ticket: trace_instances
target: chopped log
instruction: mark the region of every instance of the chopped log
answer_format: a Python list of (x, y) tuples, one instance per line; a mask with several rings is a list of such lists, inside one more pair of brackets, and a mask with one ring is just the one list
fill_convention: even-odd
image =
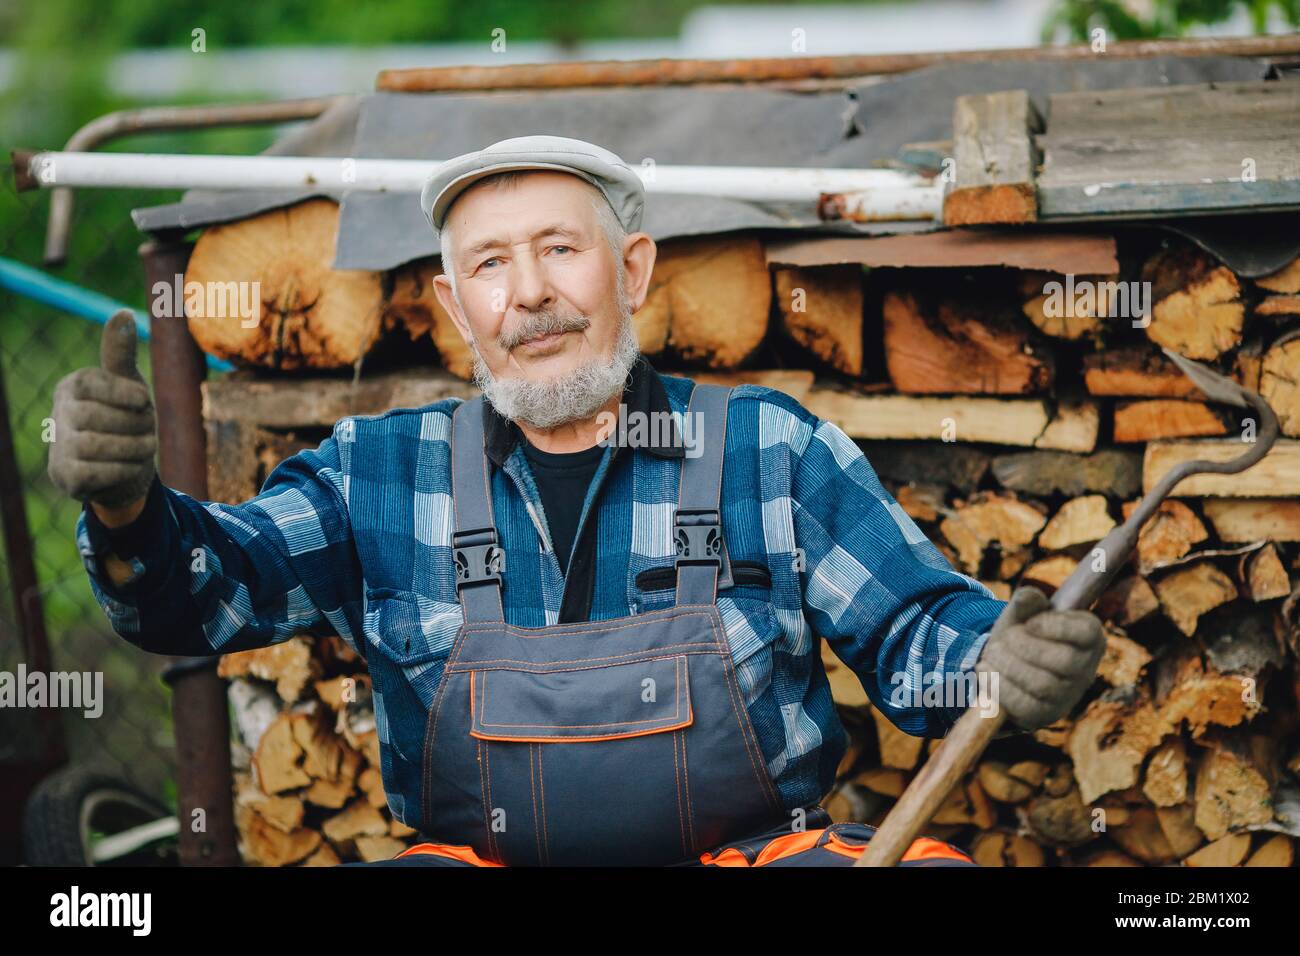
[(870, 712), (876, 726), (879, 742), (880, 762), (882, 766), (903, 770), (910, 770), (916, 767), (925, 743), (924, 738), (912, 736), (899, 729), (882, 713), (873, 706)]
[(1249, 851), (1251, 839), (1248, 833), (1228, 835), (1216, 840), (1200, 849), (1183, 860), (1184, 865), (1190, 867), (1234, 867), (1240, 865)]
[(776, 303), (785, 329), (792, 339), (811, 352), (821, 361), (846, 374), (858, 377), (862, 375), (864, 350), (862, 268), (856, 265), (799, 269), (777, 269), (774, 276)]
[(1144, 619), (1159, 609), (1159, 601), (1147, 581), (1141, 577), (1134, 575), (1119, 579), (1107, 589), (1098, 600), (1094, 608), (1095, 612), (1105, 620), (1122, 627), (1126, 627)]
[(1000, 556), (997, 571), (997, 577), (1003, 581), (1010, 581), (1020, 574), (1034, 554), (1034, 550), (1031, 546), (1012, 550), (1004, 550)]
[(1292, 838), (1284, 834), (1276, 834), (1263, 842), (1251, 855), (1244, 865), (1248, 867), (1290, 867), (1294, 865), (1294, 844)]
[(1065, 502), (1047, 524), (1039, 536), (1038, 546), (1050, 550), (1063, 550), (1077, 544), (1098, 541), (1116, 526), (1108, 511), (1107, 499), (1101, 495), (1094, 494), (1075, 498)]
[(369, 766), (359, 774), (357, 780), (357, 786), (361, 790), (370, 806), (381, 809), (387, 805), (387, 798), (383, 786), (381, 774), (377, 766)]
[[(1037, 742), (1056, 749), (1063, 749), (1067, 743), (1072, 723), (1067, 717), (1062, 719), (1050, 725), (1033, 731), (1032, 736)], [(1068, 765), (1065, 765), (1061, 775), (1064, 785), (1058, 790), (1053, 790), (1053, 781), (1057, 779), (1058, 775), (1055, 768), (1044, 781), (1044, 789), (1056, 796), (1062, 795), (1068, 787), (1073, 785), (1073, 778), (1068, 769)]]
[(322, 842), (318, 849), (298, 865), (305, 867), (329, 867), (338, 865), (342, 862), (337, 854), (329, 844)]
[(1296, 257), (1292, 262), (1275, 272), (1255, 280), (1256, 285), (1264, 289), (1275, 292), (1289, 294), (1300, 293), (1300, 257)]
[(1141, 468), (1139, 456), (1131, 452), (1108, 449), (1087, 456), (1045, 451), (1022, 452), (998, 456), (992, 460), (992, 471), (997, 481), (1006, 489), (1034, 495), (1048, 495), (1058, 492), (1073, 498), (1090, 491), (1125, 497), (1131, 497), (1139, 487)]
[(1270, 405), (1277, 415), (1283, 434), (1293, 437), (1300, 437), (1300, 337), (1293, 333), (1276, 342), (1264, 355), (1261, 366), (1259, 390), (1262, 396)]
[(1117, 849), (1107, 848), (1095, 853), (1090, 853), (1083, 858), (1083, 865), (1087, 867), (1141, 867), (1142, 864)]
[(697, 382), (717, 384), (731, 387), (750, 384), (771, 388), (784, 393), (803, 403), (815, 380), (813, 371), (801, 369), (773, 369), (771, 370), (740, 370), (723, 372), (707, 371), (692, 371), (682, 373)]
[(1235, 829), (1272, 821), (1272, 787), (1277, 769), (1273, 759), (1274, 743), (1261, 735), (1240, 736), (1220, 733), (1202, 755), (1197, 765), (1194, 802), (1196, 826), (1212, 841), (1217, 841)]
[(908, 783), (908, 776), (904, 771), (887, 767), (878, 767), (866, 770), (855, 776), (852, 782), (871, 791), (888, 797), (897, 798), (901, 796)]
[(360, 673), (358, 674), (342, 675), (326, 680), (315, 681), (314, 685), (317, 695), (331, 710), (338, 712), (350, 703), (354, 703), (370, 689), (371, 680), (368, 674)]
[(1083, 359), (1085, 386), (1090, 394), (1098, 396), (1121, 396), (1167, 398), (1189, 398), (1204, 399), (1203, 395), (1185, 374), (1161, 353), (1147, 348), (1127, 348), (1100, 352), (1087, 355)]
[(338, 204), (327, 199), (313, 199), (231, 223), (211, 226), (200, 236), (190, 257), (184, 281), (189, 294), (184, 308), (191, 334), (203, 351), (241, 365), (284, 370), (345, 368), (355, 365), (379, 336), (383, 307), (382, 278), (379, 272), (332, 269), (338, 223)]
[(1016, 833), (999, 830), (981, 831), (972, 842), (971, 857), (978, 865), (986, 867), (1042, 867), (1046, 861), (1042, 848), (1032, 840)]
[(1205, 616), (1198, 625), (1198, 635), (1209, 665), (1220, 673), (1257, 679), (1270, 668), (1279, 669), (1285, 665), (1286, 654), (1276, 629), (1276, 617), (1273, 608), (1258, 606), (1226, 605)]
[(1108, 829), (1107, 833), (1127, 854), (1147, 865), (1161, 865), (1171, 863), (1178, 859), (1177, 851), (1170, 843), (1161, 826), (1156, 810), (1148, 807), (1137, 807), (1128, 816), (1123, 825)]
[(1143, 782), (1143, 794), (1158, 808), (1171, 807), (1186, 803), (1188, 791), (1187, 754), (1185, 740), (1176, 734), (1167, 739), (1153, 752), (1145, 770)]
[(254, 786), (246, 801), (247, 805), (259, 816), (274, 827), (284, 833), (291, 834), (302, 826), (305, 808), (303, 799), (295, 796), (267, 796), (258, 792)]
[(720, 239), (689, 239), (663, 244), (651, 281), (652, 292), (662, 283), (667, 286), (668, 334), (667, 345), (687, 361), (700, 361), (715, 369), (735, 369), (756, 350), (766, 336), (772, 289), (761, 242), (751, 235)]
[(271, 795), (309, 785), (312, 779), (302, 768), (303, 751), (293, 736), (291, 713), (283, 713), (263, 733), (252, 758), (252, 763), (258, 783), (265, 794)]
[(1110, 622), (1105, 622), (1103, 626), (1106, 637), (1106, 649), (1098, 668), (1099, 676), (1114, 687), (1123, 687), (1135, 684), (1139, 681), (1146, 667), (1152, 661), (1152, 655), (1145, 647), (1129, 638), (1124, 632)]
[[(1186, 478), (1175, 487), (1174, 494), (1180, 497), (1259, 497), (1300, 496), (1300, 441), (1279, 439), (1263, 459), (1243, 472), (1233, 475), (1201, 474)], [(1217, 440), (1209, 439), (1198, 441), (1153, 442), (1146, 446), (1143, 468), (1144, 487), (1149, 490), (1169, 468), (1180, 462), (1200, 458), (1216, 461), (1228, 461), (1244, 453), (1244, 442), (1235, 439)]]
[(1145, 331), (1152, 341), (1193, 359), (1214, 359), (1240, 342), (1245, 310), (1240, 298), (1240, 284), (1232, 271), (1218, 264), (1199, 248), (1187, 243), (1179, 243), (1157, 253), (1143, 265), (1142, 280), (1151, 283), (1152, 315)]
[(1022, 307), (1023, 314), (1045, 335), (1068, 340), (1078, 340), (1086, 336), (1097, 337), (1107, 325), (1106, 320), (1111, 314), (1114, 303), (1110, 294), (1118, 277), (1102, 275), (1061, 276), (1049, 273), (1029, 273), (1022, 278), (1021, 292), (1029, 297)]
[(1193, 806), (1187, 802), (1174, 806), (1158, 807), (1155, 812), (1161, 830), (1177, 857), (1185, 858), (1204, 843), (1204, 838), (1195, 824)]
[(1083, 715), (1076, 720), (1066, 748), (1074, 764), (1074, 776), (1078, 783), (1082, 800), (1089, 803), (1104, 794), (1133, 787), (1138, 782), (1138, 771), (1146, 757), (1173, 729), (1159, 711), (1146, 699), (1131, 700), (1105, 695), (1089, 704)]
[(341, 812), (326, 819), (323, 823), (321, 829), (326, 838), (336, 844), (364, 836), (386, 836), (388, 831), (388, 823), (377, 809), (364, 800), (358, 799)]
[[(1204, 525), (1190, 508), (1182, 502), (1171, 499), (1162, 502), (1140, 531), (1138, 543), (1138, 564), (1141, 574), (1147, 574), (1158, 568), (1176, 561), (1189, 553), (1193, 545), (1206, 540), (1208, 535)], [(1137, 506), (1137, 500), (1123, 504), (1123, 513), (1126, 521)]]
[(336, 809), (343, 808), (355, 793), (357, 776), (363, 762), (361, 755), (356, 751), (341, 744), (342, 756), (336, 776), (332, 778), (318, 778), (303, 793), (304, 799), (316, 805)]
[(997, 599), (1005, 601), (1009, 600), (1013, 592), (1013, 588), (1008, 582), (1002, 581), (981, 581)]
[(956, 550), (963, 566), (970, 573), (977, 573), (985, 548), (995, 542), (1010, 548), (1018, 548), (1029, 544), (1046, 521), (1046, 515), (1035, 505), (1008, 495), (987, 492), (977, 494), (964, 504), (958, 504), (953, 515), (940, 522), (940, 531)]
[(1054, 593), (1077, 567), (1078, 561), (1067, 555), (1055, 555), (1034, 563), (1024, 570), (1020, 583), (1024, 585), (1042, 585), (1041, 590), (1048, 594)]
[(1023, 820), (1031, 836), (1041, 843), (1059, 846), (1078, 846), (1094, 840), (1097, 835), (1092, 826), (1093, 817), (1090, 810), (1080, 798), (1078, 789), (1073, 787), (1060, 796), (1041, 795), (1031, 800), (1024, 809)]
[(1161, 659), (1156, 679), (1156, 699), (1162, 719), (1176, 730), (1185, 720), (1194, 739), (1203, 738), (1211, 724), (1232, 728), (1251, 719), (1261, 710), (1258, 700), (1247, 693), (1248, 687), (1244, 676), (1222, 673), (1211, 667), (1206, 667), (1199, 654), (1191, 649), (1179, 654), (1170, 654)]
[(976, 309), (964, 301), (934, 298), (908, 291), (888, 291), (883, 300), (885, 362), (892, 382), (900, 392), (914, 394), (945, 394), (962, 393), (1020, 395), (1039, 393), (1051, 385), (1054, 370), (1047, 360), (1032, 352), (1028, 334), (1020, 319), (996, 308)]
[(306, 826), (285, 834), (247, 806), (237, 805), (235, 809), (237, 829), (239, 833), (241, 858), (255, 865), (274, 867), (290, 865), (310, 856), (322, 843), (321, 833)]
[(1237, 590), (1232, 580), (1211, 562), (1206, 561), (1173, 570), (1156, 581), (1154, 587), (1166, 615), (1177, 628), (1189, 637), (1195, 634), (1197, 623), (1201, 615), (1236, 598)]
[(414, 828), (410, 827), (402, 823), (396, 819), (392, 819), (389, 824), (389, 835), (400, 839), (416, 835), (419, 832)]
[(1082, 453), (1090, 453), (1095, 449), (1100, 428), (1100, 412), (1096, 403), (1084, 401), (1059, 402), (1054, 416), (1034, 444), (1036, 448)]
[(1214, 436), (1227, 434), (1227, 426), (1206, 404), (1170, 399), (1155, 399), (1135, 402), (1120, 403), (1115, 409), (1113, 438), (1116, 443), (1133, 443), (1172, 438)]
[(1051, 767), (1045, 762), (1030, 760), (1016, 762), (1007, 768), (1007, 773), (1011, 776), (1024, 782), (1035, 788), (1043, 786), (1044, 782), (1050, 773)]
[(887, 394), (866, 394), (860, 390), (826, 383), (817, 383), (809, 392), (805, 407), (819, 417), (836, 423), (848, 436), (859, 439), (936, 439), (948, 442), (984, 442), (1032, 447), (1051, 421), (1046, 404), (1038, 400), (1002, 400), (974, 397), (921, 397)]
[(1024, 780), (1011, 774), (1007, 765), (1001, 762), (986, 760), (978, 766), (977, 775), (981, 785), (990, 798), (1000, 803), (1015, 804), (1029, 799), (1036, 792), (1036, 787)]
[(954, 788), (932, 818), (936, 824), (972, 824), (980, 829), (988, 829), (996, 823), (997, 818), (996, 811), (977, 779), (971, 778), (963, 785)]
[(924, 476), (927, 481), (952, 488), (962, 494), (970, 494), (978, 487), (989, 468), (989, 455), (980, 449), (961, 444), (922, 442), (864, 442), (864, 451), (873, 468), (880, 477), (906, 483), (912, 482), (919, 476)]
[(920, 522), (931, 522), (937, 520), (941, 509), (945, 507), (942, 488), (935, 485), (909, 485), (899, 487), (895, 494), (895, 498), (904, 511), (914, 520)]
[(830, 686), (834, 703), (844, 707), (859, 707), (867, 705), (870, 701), (864, 690), (861, 682), (853, 670), (841, 662), (827, 642), (824, 639), (821, 643), (821, 658)]
[(1242, 555), (1238, 567), (1238, 577), (1242, 584), (1245, 594), (1252, 600), (1258, 602), (1288, 596), (1291, 592), (1291, 583), (1276, 546), (1268, 545), (1259, 550)]
[(402, 841), (387, 835), (379, 836), (359, 836), (355, 838), (355, 842), (358, 854), (363, 862), (372, 862), (391, 859), (406, 849), (406, 844)]
[(1201, 503), (1206, 516), (1211, 523), (1217, 536), (1225, 542), (1253, 542), (1267, 539), (1278, 542), (1300, 542), (1300, 500), (1280, 498), (1259, 498), (1254, 500), (1206, 499)]
[(1269, 296), (1256, 304), (1254, 311), (1257, 316), (1295, 316), (1300, 315), (1300, 295), (1277, 295)]
[(436, 295), (433, 279), (443, 272), (439, 259), (422, 259), (404, 266), (392, 273), (393, 287), (382, 318), (385, 331), (402, 330), (413, 343), (427, 337), (433, 342), (445, 370), (461, 379), (468, 380), (472, 377), (473, 357), (470, 349)]
[(282, 642), (244, 652), (222, 655), (218, 665), (218, 676), (224, 678), (251, 676), (276, 683), (276, 691), (284, 702), (291, 703), (298, 701), (308, 681), (319, 676), (320, 666), (312, 657), (312, 645), (308, 640), (296, 636)]

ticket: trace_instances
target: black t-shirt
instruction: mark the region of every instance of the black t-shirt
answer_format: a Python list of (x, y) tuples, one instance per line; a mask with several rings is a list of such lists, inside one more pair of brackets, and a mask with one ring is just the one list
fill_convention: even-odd
[(563, 573), (567, 573), (567, 565), (586, 495), (592, 479), (603, 457), (605, 448), (599, 444), (577, 452), (557, 453), (542, 451), (522, 436), (523, 446), (537, 484), (556, 555)]

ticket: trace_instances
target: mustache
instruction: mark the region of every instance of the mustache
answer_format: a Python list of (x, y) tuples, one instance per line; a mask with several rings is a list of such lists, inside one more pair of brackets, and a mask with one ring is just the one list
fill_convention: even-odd
[(498, 338), (498, 343), (504, 351), (510, 351), (528, 340), (546, 335), (574, 331), (584, 331), (591, 323), (590, 317), (577, 313), (561, 315), (553, 310), (534, 313), (517, 327), (509, 332), (503, 332)]

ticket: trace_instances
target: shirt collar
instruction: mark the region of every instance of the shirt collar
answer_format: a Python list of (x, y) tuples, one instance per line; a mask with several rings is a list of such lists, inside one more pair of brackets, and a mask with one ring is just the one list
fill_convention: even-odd
[[(662, 380), (645, 355), (639, 355), (631, 370), (624, 392), (623, 401), (628, 412), (671, 414), (672, 409)], [(485, 451), (490, 460), (499, 467), (504, 465), (521, 436), (518, 426), (512, 421), (500, 415), (490, 402), (485, 402)], [(685, 450), (676, 421), (671, 420), (673, 439), (665, 447), (654, 444), (646, 445), (643, 450), (664, 458), (683, 458)]]

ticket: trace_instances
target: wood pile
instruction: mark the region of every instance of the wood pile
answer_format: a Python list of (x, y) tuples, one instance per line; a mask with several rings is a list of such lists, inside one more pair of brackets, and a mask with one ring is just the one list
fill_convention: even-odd
[[(1088, 294), (1065, 304), (1051, 290), (1065, 275), (1016, 269), (864, 269), (852, 264), (771, 268), (756, 237), (663, 242), (649, 300), (634, 318), (643, 349), (661, 370), (711, 381), (763, 383), (785, 391), (859, 441), (884, 485), (954, 566), (1005, 598), (1021, 583), (1051, 592), (1169, 466), (1192, 457), (1235, 457), (1254, 433), (1242, 411), (1211, 404), (1160, 352), (1161, 345), (1206, 362), (1266, 395), (1278, 413), (1285, 434), (1265, 460), (1240, 476), (1198, 476), (1184, 483), (1147, 525), (1137, 553), (1094, 608), (1105, 622), (1109, 647), (1095, 685), (1069, 718), (1041, 731), (998, 738), (926, 831), (968, 847), (982, 865), (1292, 865), (1300, 824), (1300, 291), (1300, 260), (1265, 278), (1241, 277), (1187, 243), (1121, 245), (1120, 272), (1068, 277)], [(205, 387), (212, 497), (233, 502), (252, 496), (276, 460), (318, 441), (339, 416), (471, 394), (467, 351), (430, 292), (436, 261), (411, 264), (365, 292), (366, 329), (354, 332), (358, 306), (333, 308), (358, 289), (333, 283), (326, 253), (303, 248), (313, 266), (277, 288), (320, 289), (317, 299), (277, 291), (278, 319), (213, 351), (257, 370), (355, 366), (376, 341), (420, 342), (442, 356), (441, 367), (369, 372), (358, 381), (238, 374)], [(414, 836), (392, 820), (384, 801), (364, 669), (338, 640), (294, 641), (226, 659), (243, 744), (237, 798), (245, 859), (264, 865), (306, 865), (393, 855)], [(878, 823), (938, 743), (899, 732), (871, 706), (855, 676), (824, 646), (824, 661), (851, 743), (826, 804), (835, 818)], [(210, 246), (198, 265), (220, 261)]]

